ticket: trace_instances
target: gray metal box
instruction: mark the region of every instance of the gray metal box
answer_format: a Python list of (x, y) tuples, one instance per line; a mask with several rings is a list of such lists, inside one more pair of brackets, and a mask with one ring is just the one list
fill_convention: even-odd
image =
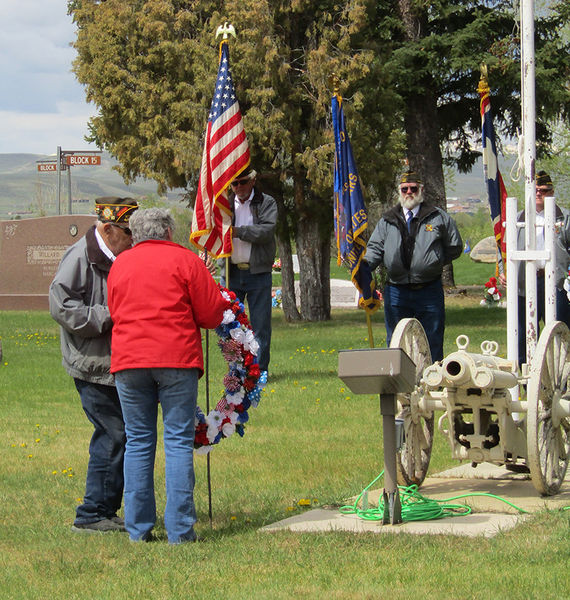
[(353, 393), (360, 394), (406, 393), (412, 391), (415, 385), (416, 375), (415, 364), (402, 348), (368, 348), (370, 349), (346, 350), (339, 350), (338, 376), (350, 389)]

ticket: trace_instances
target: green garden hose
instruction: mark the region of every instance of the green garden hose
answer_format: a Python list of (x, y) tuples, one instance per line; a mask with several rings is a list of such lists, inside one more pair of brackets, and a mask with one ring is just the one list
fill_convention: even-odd
[[(458, 495), (444, 500), (438, 500), (426, 498), (419, 493), (417, 484), (405, 487), (399, 486), (402, 522), (421, 521), (437, 519), (452, 516), (464, 516), (472, 513), (471, 508), (463, 504), (451, 504), (450, 501), (473, 496), (484, 496), (496, 499), (507, 504), (521, 513), (529, 512), (500, 497), (489, 493), (474, 493)], [(377, 521), (382, 521), (384, 517), (384, 504), (381, 499), (377, 508), (368, 508), (368, 490), (384, 475), (383, 470), (359, 495), (353, 505), (346, 505), (339, 508), (340, 512), (344, 514), (355, 514), (364, 520)], [(357, 506), (362, 498), (362, 507)]]

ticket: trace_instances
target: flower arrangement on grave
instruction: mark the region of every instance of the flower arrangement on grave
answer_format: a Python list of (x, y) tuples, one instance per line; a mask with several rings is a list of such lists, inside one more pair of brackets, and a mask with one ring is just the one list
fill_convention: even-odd
[(206, 416), (198, 406), (196, 411), (194, 447), (197, 454), (206, 454), (223, 439), (229, 437), (236, 432), (243, 437), (245, 424), (249, 419), (248, 410), (252, 407), (257, 407), (260, 400), (262, 387), (258, 383), (260, 372), (257, 356), (259, 346), (244, 309), (244, 305), (239, 300), (234, 292), (220, 286), (221, 295), (230, 302), (230, 306), (224, 313), (222, 323), (215, 330), (219, 338), (218, 345), (228, 366), (228, 371), (223, 380), (224, 390), (221, 398), (214, 409)]
[(502, 295), (497, 286), (497, 281), (495, 277), (491, 277), (485, 284), (485, 292), (483, 300), (479, 304), (487, 306), (499, 306)]
[(272, 292), (272, 306), (273, 308), (277, 308), (281, 306), (282, 302), (282, 290), (279, 288), (273, 291)]
[(277, 258), (273, 264), (272, 266), (272, 270), (277, 272), (281, 272), (282, 268), (281, 258)]

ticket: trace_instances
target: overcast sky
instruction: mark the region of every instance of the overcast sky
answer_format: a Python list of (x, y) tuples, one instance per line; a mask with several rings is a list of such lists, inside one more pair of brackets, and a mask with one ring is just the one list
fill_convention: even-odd
[(21, 153), (54, 154), (58, 145), (64, 150), (98, 149), (84, 141), (89, 117), (95, 114), (93, 106), (86, 103), (84, 90), (71, 71), (71, 65), (76, 53), (70, 46), (74, 38), (74, 26), (66, 10), (66, 0), (0, 0), (0, 153)]

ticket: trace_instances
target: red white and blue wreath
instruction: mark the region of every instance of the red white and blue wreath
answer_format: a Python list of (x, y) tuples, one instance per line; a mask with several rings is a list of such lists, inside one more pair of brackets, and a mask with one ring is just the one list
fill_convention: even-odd
[(260, 374), (257, 356), (259, 346), (244, 309), (244, 306), (233, 292), (220, 286), (221, 295), (230, 303), (230, 307), (225, 310), (222, 322), (215, 330), (219, 338), (218, 343), (222, 354), (228, 365), (228, 371), (224, 378), (224, 393), (214, 409), (206, 416), (198, 406), (196, 413), (194, 447), (197, 454), (206, 454), (223, 439), (229, 437), (237, 432), (240, 436), (244, 436), (244, 426), (249, 418), (248, 411), (250, 407), (257, 407), (260, 400), (262, 386), (258, 385)]

